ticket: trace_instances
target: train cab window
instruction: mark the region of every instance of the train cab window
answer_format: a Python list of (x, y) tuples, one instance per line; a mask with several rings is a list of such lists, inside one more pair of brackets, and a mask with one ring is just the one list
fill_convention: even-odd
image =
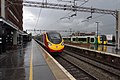
[(101, 35), (100, 37), (100, 41), (106, 41), (107, 39), (105, 35)]
[(107, 39), (105, 35), (103, 37), (104, 42), (105, 41), (107, 40)]
[(100, 37), (100, 41), (102, 41), (102, 37)]
[(48, 37), (48, 38), (51, 42), (55, 44), (59, 44), (62, 40), (62, 38), (60, 34), (58, 33), (54, 33), (50, 32), (52, 33), (47, 33)]
[(94, 42), (94, 38), (91, 38), (91, 42)]
[(58, 34), (51, 34), (48, 36), (52, 39), (61, 39), (60, 35)]

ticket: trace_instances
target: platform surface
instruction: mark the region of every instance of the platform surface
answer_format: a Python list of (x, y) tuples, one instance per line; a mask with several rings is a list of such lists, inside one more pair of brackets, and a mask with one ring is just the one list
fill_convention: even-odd
[(53, 57), (49, 57), (39, 45), (40, 44), (36, 43), (33, 39), (31, 42), (25, 43), (27, 44), (23, 46), (19, 46), (19, 48), (17, 50), (9, 51), (9, 53), (7, 57), (7, 59), (6, 59), (1, 62), (0, 63), (0, 80), (70, 80), (68, 76), (66, 76), (66, 74), (57, 66), (55, 62), (52, 62), (55, 60), (50, 59)]

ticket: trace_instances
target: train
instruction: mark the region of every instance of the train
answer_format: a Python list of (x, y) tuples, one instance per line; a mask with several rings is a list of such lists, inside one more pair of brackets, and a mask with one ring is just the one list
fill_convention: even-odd
[(64, 48), (64, 41), (60, 33), (59, 33), (55, 31), (49, 31), (47, 32), (46, 32), (36, 37), (36, 39), (42, 43), (42, 44), (46, 49), (49, 53), (62, 53), (62, 52)]
[(64, 41), (67, 42), (79, 43), (83, 43), (84, 45), (84, 43), (95, 44), (107, 44), (107, 39), (105, 35), (99, 35), (98, 37), (96, 36), (75, 36), (67, 37), (63, 37)]

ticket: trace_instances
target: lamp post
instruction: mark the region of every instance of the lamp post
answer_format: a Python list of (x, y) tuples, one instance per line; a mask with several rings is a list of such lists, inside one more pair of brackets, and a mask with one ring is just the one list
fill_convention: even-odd
[(98, 36), (98, 28), (99, 22), (96, 22), (97, 26), (97, 38)]
[[(72, 36), (72, 34), (71, 36), (72, 30), (72, 28), (68, 28), (70, 29), (70, 40)], [(71, 39), (70, 42), (71, 44)]]
[(97, 48), (98, 46), (98, 28), (99, 22), (96, 22), (97, 26)]

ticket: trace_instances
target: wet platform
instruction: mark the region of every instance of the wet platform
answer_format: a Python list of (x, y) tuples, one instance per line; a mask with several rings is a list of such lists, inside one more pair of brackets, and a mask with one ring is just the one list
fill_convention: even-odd
[(33, 40), (30, 42), (29, 42), (26, 44), (22, 46), (19, 46), (19, 48), (17, 50), (9, 51), (9, 54), (7, 54), (7, 58), (4, 60), (0, 62), (0, 80), (74, 80), (74, 78), (56, 61), (38, 44)]

